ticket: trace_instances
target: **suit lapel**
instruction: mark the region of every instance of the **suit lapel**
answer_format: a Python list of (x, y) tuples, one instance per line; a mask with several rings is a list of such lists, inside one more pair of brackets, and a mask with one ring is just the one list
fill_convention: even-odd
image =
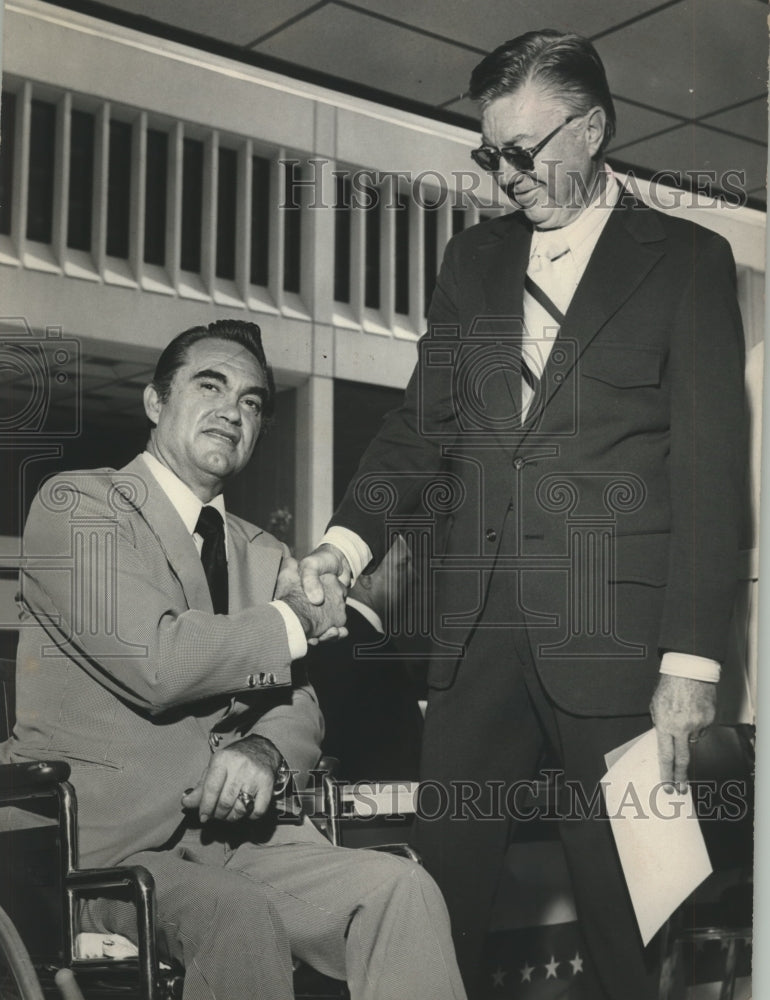
[(502, 217), (490, 225), (484, 241), (476, 249), (472, 282), (480, 285), (483, 298), (479, 308), (471, 300), (472, 319), (469, 325), (468, 345), (478, 338), (480, 348), (484, 348), (484, 340), (497, 342), (505, 351), (512, 351), (513, 356), (500, 363), (500, 378), (492, 379), (484, 389), (485, 402), (490, 416), (491, 434), (506, 453), (511, 451), (511, 436), (520, 434), (515, 415), (521, 411), (521, 386), (520, 365), (523, 328), (523, 305), (524, 279), (528, 264), (531, 229), (522, 215), (515, 214)]
[[(538, 411), (542, 414), (568, 378), (574, 377), (574, 370), (581, 356), (599, 331), (631, 296), (664, 253), (663, 242), (665, 235), (653, 212), (637, 200), (621, 196), (621, 200), (604, 228), (572, 299), (558, 334), (557, 342), (574, 345), (574, 350), (569, 351), (567, 364), (561, 367), (559, 378), (553, 378), (554, 352), (550, 355), (542, 380), (544, 395)], [(527, 430), (540, 426), (537, 420)]]
[(189, 607), (204, 611), (214, 612), (207, 581), (196, 547), (181, 518), (141, 457), (137, 456), (131, 463), (114, 475), (113, 481), (127, 501), (145, 521), (156, 537), (182, 587)]
[(228, 576), (231, 613), (272, 601), (276, 580), (283, 554), (279, 548), (266, 542), (263, 531), (228, 516)]

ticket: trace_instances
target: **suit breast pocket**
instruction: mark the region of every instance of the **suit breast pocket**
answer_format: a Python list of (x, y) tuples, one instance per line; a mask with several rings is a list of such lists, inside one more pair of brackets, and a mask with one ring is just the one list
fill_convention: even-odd
[(659, 386), (661, 379), (661, 353), (654, 348), (600, 345), (592, 345), (581, 357), (578, 363), (580, 374), (585, 378), (620, 389), (627, 389)]

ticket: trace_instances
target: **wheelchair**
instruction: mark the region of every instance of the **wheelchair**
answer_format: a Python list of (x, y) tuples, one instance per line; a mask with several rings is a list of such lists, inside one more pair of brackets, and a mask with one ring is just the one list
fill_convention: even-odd
[[(156, 920), (153, 876), (139, 865), (90, 870), (78, 868), (77, 797), (69, 781), (70, 767), (64, 760), (0, 765), (0, 1000), (42, 1000), (53, 996), (67, 1000), (105, 1000), (121, 996), (133, 1000), (178, 1000), (182, 994), (184, 971), (181, 966), (162, 962), (156, 946)], [(122, 957), (80, 958), (79, 917), (80, 902), (86, 895), (104, 895), (115, 892), (132, 901), (136, 914), (137, 953)], [(333, 777), (334, 760), (321, 760), (314, 783), (301, 797), (303, 809), (335, 846), (341, 844), (347, 787)], [(297, 962), (294, 975), (296, 1000), (343, 1000), (349, 996), (345, 985)], [(8, 737), (12, 727), (15, 663), (0, 659), (0, 743)], [(419, 860), (407, 844), (366, 845)]]

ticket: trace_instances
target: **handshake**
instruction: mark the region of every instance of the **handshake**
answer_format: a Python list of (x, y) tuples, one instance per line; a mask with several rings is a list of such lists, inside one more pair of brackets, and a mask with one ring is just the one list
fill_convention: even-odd
[(294, 558), (285, 559), (278, 577), (274, 597), (286, 603), (297, 616), (309, 642), (344, 637), (347, 633), (344, 627), (346, 619), (345, 600), (351, 581), (352, 574), (346, 558), (333, 546), (324, 543), (298, 563)]

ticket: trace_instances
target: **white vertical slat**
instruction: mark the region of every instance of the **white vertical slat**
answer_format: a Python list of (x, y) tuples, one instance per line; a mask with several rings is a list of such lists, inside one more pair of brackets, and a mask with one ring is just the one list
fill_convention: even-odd
[(303, 553), (311, 550), (320, 540), (333, 509), (333, 485), (330, 471), (333, 467), (333, 379), (312, 374), (297, 390), (297, 408), (295, 458), (296, 498), (296, 552)]
[(243, 302), (248, 303), (251, 267), (252, 196), (253, 154), (253, 144), (251, 140), (246, 140), (239, 145), (238, 155), (236, 210), (235, 261), (235, 280), (237, 292)]
[(94, 209), (91, 239), (92, 255), (98, 273), (103, 279), (106, 263), (106, 253), (108, 210), (110, 111), (110, 102), (102, 102), (95, 116)]
[(29, 188), (30, 143), (32, 86), (29, 81), (25, 81), (17, 94), (17, 126), (14, 173), (17, 198), (12, 210), (12, 241), (19, 257), (23, 258), (26, 247), (26, 240)]
[(422, 330), (424, 322), (425, 272), (424, 266), (425, 244), (425, 209), (412, 198), (410, 206), (409, 231), (409, 311), (410, 323), (413, 330), (418, 332)]
[(309, 176), (314, 182), (314, 188), (303, 189), (306, 193), (302, 203), (302, 244), (300, 285), (304, 304), (317, 324), (331, 324), (333, 317), (335, 254), (335, 215), (334, 211), (335, 191), (333, 164), (317, 159), (309, 164)]
[(140, 112), (133, 124), (131, 151), (131, 214), (129, 252), (129, 260), (133, 274), (136, 280), (141, 283), (144, 269), (145, 210), (146, 188), (147, 143), (147, 112)]
[(271, 162), (270, 185), (271, 191), (275, 191), (275, 197), (270, 199), (269, 240), (269, 269), (268, 288), (277, 308), (281, 309), (285, 301), (284, 290), (284, 252), (285, 240), (284, 219), (286, 212), (279, 207), (285, 202), (286, 193), (285, 168), (280, 161), (286, 158), (286, 150), (280, 147), (276, 158)]
[(64, 265), (67, 253), (67, 238), (70, 172), (72, 95), (65, 91), (57, 102), (56, 113), (56, 130), (54, 172), (53, 221), (52, 232), (52, 246), (55, 259), (60, 266)]
[(180, 278), (181, 262), (182, 199), (183, 175), (184, 128), (182, 122), (176, 122), (169, 131), (168, 138), (167, 210), (166, 235), (166, 268), (171, 286), (178, 291)]
[(350, 196), (352, 201), (350, 220), (351, 229), (350, 238), (350, 304), (352, 313), (356, 322), (363, 326), (365, 305), (365, 214), (359, 205), (356, 194), (351, 189)]
[(380, 201), (380, 312), (384, 325), (392, 332), (395, 322), (395, 208), (388, 207), (395, 204), (396, 194), (394, 175), (390, 175), (379, 189)]
[(213, 297), (215, 291), (217, 215), (218, 165), (219, 137), (218, 132), (213, 129), (204, 142), (203, 189), (201, 248), (201, 278), (206, 292)]

